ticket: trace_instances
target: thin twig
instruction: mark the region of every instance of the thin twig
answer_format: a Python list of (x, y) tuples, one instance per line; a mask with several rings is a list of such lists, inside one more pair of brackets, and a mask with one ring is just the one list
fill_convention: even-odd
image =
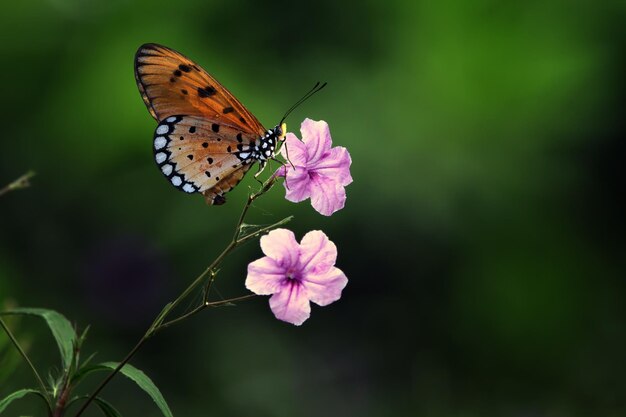
[(14, 190), (26, 188), (30, 186), (29, 180), (35, 175), (35, 172), (29, 171), (14, 181), (4, 187), (4, 188), (0, 189), (0, 196), (1, 196), (9, 192)]
[(4, 321), (0, 317), (0, 325), (6, 333), (13, 344), (23, 358), (27, 363), (31, 369), (40, 387), (42, 395), (46, 398), (46, 402), (48, 403), (48, 409), (51, 414), (50, 398), (49, 398), (47, 389), (41, 377), (34, 366), (30, 359), (17, 340)]
[(256, 297), (256, 294), (248, 294), (246, 295), (234, 298), (223, 300), (213, 302), (209, 302), (204, 305), (207, 307), (216, 307), (224, 305), (231, 304), (238, 301), (241, 301)]
[(206, 301), (189, 312), (175, 319), (173, 319), (160, 325), (155, 331), (159, 331), (163, 329), (167, 328), (184, 320), (210, 307), (216, 307), (230, 304), (252, 298), (256, 296), (256, 294), (249, 294), (242, 296), (238, 297), (214, 302), (210, 302)]

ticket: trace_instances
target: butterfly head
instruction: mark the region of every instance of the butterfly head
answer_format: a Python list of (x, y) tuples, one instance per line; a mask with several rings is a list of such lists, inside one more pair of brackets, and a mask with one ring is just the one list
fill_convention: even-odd
[(281, 143), (285, 141), (286, 137), (287, 128), (286, 127), (286, 123), (281, 123), (280, 125), (276, 126), (275, 130), (277, 135), (277, 140)]

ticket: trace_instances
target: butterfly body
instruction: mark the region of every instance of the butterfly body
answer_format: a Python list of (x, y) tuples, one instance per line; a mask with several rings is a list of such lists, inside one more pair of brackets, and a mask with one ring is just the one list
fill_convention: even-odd
[(159, 168), (173, 186), (186, 193), (202, 193), (209, 205), (219, 205), (225, 202), (224, 194), (236, 186), (254, 163), (259, 162), (261, 171), (269, 159), (274, 157), (278, 144), (284, 140), (286, 126), (280, 125), (268, 130), (224, 87), (199, 66), (181, 54), (166, 47), (154, 44), (145, 44), (140, 47), (135, 58), (135, 74), (139, 90), (150, 113), (158, 122), (153, 141), (154, 156)]

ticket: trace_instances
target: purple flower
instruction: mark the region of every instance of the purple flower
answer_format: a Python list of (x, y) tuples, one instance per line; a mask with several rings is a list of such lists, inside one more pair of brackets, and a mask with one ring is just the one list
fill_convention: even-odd
[(344, 187), (351, 183), (352, 179), (349, 168), (351, 164), (351, 158), (345, 147), (331, 147), (332, 143), (328, 125), (325, 121), (314, 121), (307, 118), (301, 123), (302, 142), (292, 133), (287, 133), (285, 145), (281, 148), (281, 153), (284, 157), (288, 157), (291, 162), (278, 169), (275, 175), (285, 177), (286, 199), (293, 202), (300, 202), (310, 197), (314, 209), (323, 215), (328, 216), (344, 207), (346, 196)]
[(300, 326), (310, 315), (310, 301), (321, 306), (325, 306), (339, 299), (342, 291), (348, 281), (343, 272), (334, 266), (337, 255), (336, 247), (322, 231), (311, 231), (304, 236), (299, 245), (292, 231), (277, 228), (261, 238), (260, 243), (263, 252), (266, 256), (253, 262), (248, 265), (248, 273), (245, 284), (248, 289), (259, 295), (272, 295), (269, 301), (271, 310), (278, 319)]

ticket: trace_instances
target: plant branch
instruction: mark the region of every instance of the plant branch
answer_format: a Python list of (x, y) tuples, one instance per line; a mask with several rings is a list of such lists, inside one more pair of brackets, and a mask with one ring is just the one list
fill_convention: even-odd
[[(169, 303), (162, 309), (146, 332), (135, 346), (120, 363), (100, 384), (74, 416), (79, 417), (94, 400), (99, 393), (133, 356), (149, 338), (161, 330), (186, 319), (198, 313), (207, 307), (215, 307), (223, 305), (253, 297), (253, 294), (222, 301), (212, 302), (207, 301), (209, 291), (217, 269), (224, 259), (228, 255), (240, 245), (265, 232), (281, 225), (291, 220), (292, 216), (286, 218), (269, 226), (264, 227), (242, 237), (242, 227), (249, 208), (256, 199), (270, 190), (276, 179), (273, 175), (263, 184), (258, 192), (249, 194), (236, 225), (234, 234), (230, 242), (211, 264), (173, 301)], [(205, 287), (202, 304), (198, 306), (189, 312), (169, 321), (165, 321), (169, 314), (185, 299), (196, 290), (198, 286), (205, 282), (207, 275), (211, 276)]]
[(48, 392), (44, 383), (41, 377), (34, 366), (30, 359), (4, 321), (0, 317), (0, 325), (6, 333), (14, 346), (18, 350), (20, 354), (27, 363), (31, 369), (40, 387), (42, 394), (46, 399), (48, 406), (49, 413), (51, 413), (51, 409), (50, 400), (48, 396)]
[(0, 189), (0, 196), (1, 196), (9, 192), (14, 190), (26, 188), (30, 186), (29, 180), (36, 174), (32, 171), (29, 171), (14, 181), (4, 187), (4, 188)]
[(175, 319), (173, 319), (160, 325), (155, 331), (159, 331), (169, 327), (186, 319), (200, 312), (209, 307), (216, 307), (231, 304), (238, 301), (241, 301), (252, 298), (256, 296), (256, 294), (249, 294), (234, 298), (212, 302), (205, 301), (200, 305), (195, 308), (189, 312)]

